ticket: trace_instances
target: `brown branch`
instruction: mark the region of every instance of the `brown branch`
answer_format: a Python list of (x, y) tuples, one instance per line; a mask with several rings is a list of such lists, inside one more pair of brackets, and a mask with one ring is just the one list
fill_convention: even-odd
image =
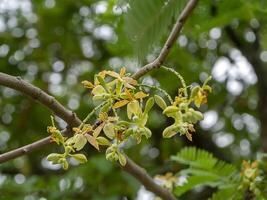
[(170, 51), (178, 36), (182, 29), (182, 28), (186, 21), (189, 16), (197, 4), (198, 2), (198, 0), (190, 0), (178, 18), (174, 26), (160, 53), (158, 57), (153, 61), (144, 66), (132, 76), (133, 78), (138, 79), (150, 71), (154, 69), (158, 68), (162, 65)]
[(75, 113), (67, 109), (57, 101), (54, 97), (49, 95), (45, 92), (39, 88), (34, 86), (31, 84), (21, 79), (21, 77), (16, 77), (3, 73), (0, 72), (0, 85), (2, 85), (16, 90), (21, 92), (21, 93), (25, 94), (48, 108), (56, 115), (65, 121), (68, 125), (72, 127), (77, 126), (81, 123), (80, 119), (75, 115)]
[(0, 164), (8, 161), (18, 157), (22, 156), (42, 147), (47, 145), (51, 143), (50, 136), (45, 138), (44, 138), (32, 143), (16, 149), (10, 151), (2, 154), (0, 156)]
[(122, 169), (127, 172), (133, 176), (140, 182), (144, 185), (147, 190), (151, 191), (158, 196), (165, 200), (176, 200), (176, 199), (168, 190), (164, 189), (159, 185), (154, 182), (154, 181), (148, 174), (144, 168), (142, 168), (126, 156), (126, 159), (127, 161), (125, 166), (122, 166)]

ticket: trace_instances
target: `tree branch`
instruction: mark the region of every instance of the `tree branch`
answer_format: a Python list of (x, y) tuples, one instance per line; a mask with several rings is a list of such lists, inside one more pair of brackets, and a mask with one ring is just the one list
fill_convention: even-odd
[(126, 156), (126, 159), (127, 161), (125, 166), (122, 166), (122, 169), (127, 172), (133, 176), (140, 182), (144, 185), (147, 190), (151, 191), (158, 196), (165, 200), (176, 200), (176, 199), (168, 190), (164, 189), (159, 185), (154, 182), (154, 181), (148, 174), (144, 168), (142, 168)]
[(0, 164), (8, 161), (18, 157), (22, 156), (42, 147), (47, 145), (51, 143), (50, 136), (45, 138), (44, 138), (32, 143), (16, 149), (10, 151), (2, 154), (0, 156)]
[(67, 109), (57, 101), (54, 97), (49, 95), (45, 92), (39, 88), (34, 86), (27, 82), (21, 79), (21, 77), (16, 77), (3, 73), (0, 72), (0, 85), (2, 85), (16, 90), (19, 91), (37, 101), (48, 108), (56, 115), (65, 121), (68, 125), (72, 127), (77, 126), (81, 123), (80, 119), (75, 115), (75, 113)]
[(181, 31), (181, 30), (187, 19), (197, 4), (198, 2), (198, 0), (190, 0), (187, 4), (178, 18), (174, 26), (160, 53), (158, 57), (153, 61), (144, 66), (132, 76), (134, 79), (138, 79), (150, 71), (156, 68), (158, 68), (162, 65), (170, 51), (178, 36)]

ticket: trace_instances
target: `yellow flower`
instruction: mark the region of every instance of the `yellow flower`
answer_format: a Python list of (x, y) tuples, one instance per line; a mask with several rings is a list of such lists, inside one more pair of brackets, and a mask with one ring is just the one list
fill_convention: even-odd
[(61, 143), (63, 144), (65, 139), (62, 135), (60, 131), (54, 126), (49, 126), (47, 127), (47, 131), (50, 135), (51, 133), (51, 140), (55, 142), (59, 145)]
[(197, 107), (199, 107), (203, 104), (206, 104), (207, 102), (207, 97), (208, 93), (204, 90), (201, 88), (200, 88), (197, 93), (197, 94), (194, 99), (194, 102)]
[(71, 137), (66, 141), (66, 145), (69, 145), (76, 149), (77, 151), (81, 150), (86, 144), (88, 140), (89, 144), (90, 142), (87, 138), (88, 133), (91, 131), (92, 131), (92, 126), (89, 124), (85, 124), (81, 130), (79, 127), (75, 127), (73, 128), (74, 134), (75, 135)]
[(123, 99), (116, 102), (113, 106), (113, 108), (117, 109), (118, 108), (122, 107), (131, 102), (133, 102), (139, 99), (142, 99), (148, 96), (149, 95), (141, 91), (134, 94), (133, 94), (126, 88), (125, 87), (125, 92), (121, 94), (121, 96)]

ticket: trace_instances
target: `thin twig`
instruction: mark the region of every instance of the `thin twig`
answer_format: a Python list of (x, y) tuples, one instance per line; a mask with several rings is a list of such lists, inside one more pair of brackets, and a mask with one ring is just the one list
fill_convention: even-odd
[(173, 105), (173, 101), (171, 97), (168, 93), (168, 92), (163, 89), (160, 88), (156, 86), (152, 85), (139, 84), (139, 86), (143, 87), (147, 87), (151, 89), (157, 90), (163, 94), (167, 97), (171, 105), (172, 103)]
[(162, 66), (160, 67), (174, 74), (180, 81), (184, 90), (183, 92), (184, 92), (185, 97), (188, 97), (187, 88), (185, 81), (183, 78), (178, 72), (171, 68), (164, 66)]
[(186, 20), (193, 10), (197, 4), (198, 0), (190, 0), (180, 15), (173, 28), (159, 55), (155, 60), (148, 64), (144, 66), (132, 76), (134, 79), (138, 79), (150, 71), (156, 68), (158, 68), (162, 65), (170, 51), (178, 36), (181, 31), (184, 24)]

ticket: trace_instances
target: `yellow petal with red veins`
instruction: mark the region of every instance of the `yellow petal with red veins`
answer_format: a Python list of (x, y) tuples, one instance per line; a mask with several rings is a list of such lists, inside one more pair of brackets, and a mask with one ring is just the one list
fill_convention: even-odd
[(127, 99), (132, 100), (134, 100), (134, 98), (132, 94), (131, 95), (130, 91), (125, 88), (125, 93), (127, 97)]
[(99, 135), (105, 124), (106, 123), (102, 123), (96, 128), (95, 128), (93, 132), (93, 136), (96, 137)]
[(87, 134), (86, 137), (88, 142), (94, 147), (98, 150), (99, 150), (99, 146), (97, 140), (96, 142), (96, 138), (92, 136)]

